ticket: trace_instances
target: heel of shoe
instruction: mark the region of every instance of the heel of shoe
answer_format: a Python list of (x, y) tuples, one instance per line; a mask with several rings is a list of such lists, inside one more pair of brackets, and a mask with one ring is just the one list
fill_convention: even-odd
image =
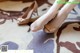
[(38, 15), (38, 5), (37, 1), (34, 1), (35, 5), (34, 6), (34, 12), (37, 13), (37, 17)]
[(38, 11), (38, 9), (36, 9), (35, 12), (37, 15), (38, 16), (39, 16)]

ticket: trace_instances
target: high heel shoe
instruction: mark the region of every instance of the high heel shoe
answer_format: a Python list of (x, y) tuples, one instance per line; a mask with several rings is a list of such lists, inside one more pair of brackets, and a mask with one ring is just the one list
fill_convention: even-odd
[(52, 24), (54, 20), (55, 19), (52, 20), (48, 23), (45, 25), (43, 30), (47, 33), (53, 33), (55, 30), (55, 28), (53, 29), (54, 26)]
[(43, 30), (47, 33), (53, 33), (59, 29), (64, 22), (64, 21), (68, 15), (69, 14), (64, 14), (64, 16), (57, 18), (56, 18), (52, 20), (48, 23), (45, 25)]
[(18, 25), (25, 25), (30, 22), (30, 21), (32, 18), (31, 19), (33, 12), (36, 12), (38, 16), (38, 10), (37, 12), (38, 5), (36, 1), (34, 1), (31, 5), (21, 17), (20, 19), (19, 17), (19, 21)]
[(26, 24), (21, 23), (23, 24), (17, 24), (20, 26), (24, 26), (28, 24), (33, 22), (39, 18), (41, 16), (37, 16), (33, 18), (32, 18), (26, 22), (27, 21), (23, 22)]

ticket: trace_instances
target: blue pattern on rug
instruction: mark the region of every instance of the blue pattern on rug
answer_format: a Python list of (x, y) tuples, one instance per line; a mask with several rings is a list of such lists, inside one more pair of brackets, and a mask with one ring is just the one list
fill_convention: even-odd
[(15, 43), (10, 41), (8, 41), (1, 44), (2, 45), (8, 45), (8, 49), (11, 50), (17, 50), (19, 46)]
[(30, 44), (29, 44), (27, 49), (31, 49), (34, 50), (34, 53), (53, 53), (54, 47), (54, 41), (52, 40), (54, 37), (54, 35), (52, 34), (48, 34), (42, 31), (37, 32), (33, 33), (33, 37), (34, 35), (33, 39)]

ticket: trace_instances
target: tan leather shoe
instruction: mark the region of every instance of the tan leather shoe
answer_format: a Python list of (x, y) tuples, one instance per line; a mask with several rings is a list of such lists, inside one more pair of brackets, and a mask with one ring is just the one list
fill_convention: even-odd
[[(34, 11), (35, 12), (36, 12), (38, 16), (38, 10), (37, 12), (38, 5), (36, 1), (34, 1), (31, 5), (21, 17), (21, 18), (18, 19), (19, 23), (17, 24), (21, 26), (22, 25), (27, 25), (27, 23), (29, 23), (31, 19), (31, 17)], [(37, 16), (37, 18), (38, 18), (38, 17)]]
[(68, 15), (69, 14), (64, 14), (64, 15), (60, 17), (56, 17), (56, 18), (50, 21), (50, 22), (45, 25), (43, 30), (47, 33), (52, 33), (59, 29), (64, 22), (64, 21)]

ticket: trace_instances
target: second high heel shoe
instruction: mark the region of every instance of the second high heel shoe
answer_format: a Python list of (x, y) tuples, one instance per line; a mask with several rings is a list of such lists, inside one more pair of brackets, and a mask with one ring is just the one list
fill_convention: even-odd
[(60, 28), (64, 21), (68, 15), (69, 14), (64, 14), (63, 16), (56, 18), (50, 21), (50, 22), (45, 25), (43, 30), (47, 33), (53, 33)]
[[(31, 17), (30, 19), (26, 19), (26, 20), (19, 24), (17, 25), (22, 26), (23, 26), (33, 22), (39, 18), (41, 16), (37, 16), (33, 18)], [(23, 22), (24, 22), (24, 23), (23, 24)]]
[(18, 19), (19, 21), (18, 25), (25, 25), (31, 21), (29, 20), (33, 18), (31, 18), (34, 11), (35, 12), (36, 12), (38, 16), (37, 7), (38, 9), (38, 5), (36, 1), (34, 1), (31, 5), (21, 17), (21, 18)]

